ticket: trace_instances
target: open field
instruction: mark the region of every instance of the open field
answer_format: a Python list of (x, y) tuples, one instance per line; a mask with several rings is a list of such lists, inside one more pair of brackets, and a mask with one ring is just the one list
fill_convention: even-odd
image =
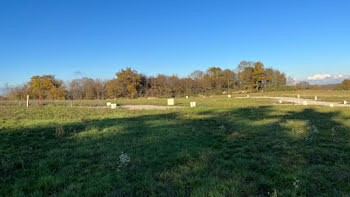
[[(195, 97), (175, 99), (175, 106), (183, 106), (187, 108), (172, 110), (143, 110), (133, 111), (122, 109), (93, 108), (81, 106), (104, 106), (106, 101), (76, 101), (70, 108), (70, 101), (65, 101), (27, 108), (14, 103), (3, 102), (0, 106), (0, 196), (185, 196), (350, 196), (350, 108), (315, 106), (274, 105), (276, 101), (272, 99), (230, 99), (225, 96), (214, 96), (205, 98)], [(249, 94), (259, 96), (295, 96), (299, 93), (303, 98), (312, 97), (317, 94), (320, 100), (339, 102), (346, 98), (350, 101), (349, 92), (304, 91), (300, 92), (267, 93)], [(166, 105), (166, 99), (122, 99), (115, 101), (120, 104)], [(189, 108), (189, 101), (197, 101), (197, 108)], [(246, 94), (236, 94), (232, 96), (243, 96)]]
[(301, 90), (299, 91), (289, 91), (271, 92), (259, 93), (253, 94), (251, 95), (260, 96), (274, 96), (274, 97), (278, 96), (287, 97), (297, 97), (298, 94), (300, 94), (301, 98), (309, 99), (313, 99), (316, 95), (320, 101), (336, 102), (342, 102), (345, 100), (350, 101), (350, 91), (338, 90), (340, 91), (330, 90)]
[[(317, 96), (319, 101), (336, 102), (340, 103), (346, 100), (350, 103), (350, 91), (319, 90), (302, 90), (298, 91), (287, 91), (255, 93), (231, 93), (232, 97), (245, 97), (249, 95), (253, 97), (256, 96), (285, 97), (292, 97), (296, 98), (298, 94), (305, 99), (314, 99), (315, 96)], [(43, 103), (45, 105), (49, 105), (80, 106), (105, 106), (106, 101), (102, 100), (64, 100), (48, 101), (44, 100)], [(177, 98), (177, 106), (188, 106), (189, 100), (203, 103), (207, 100), (210, 99), (209, 105), (214, 104), (217, 108), (218, 104), (221, 107), (231, 105), (226, 102), (221, 102), (228, 97), (222, 96), (212, 95), (214, 96), (205, 96), (208, 98), (204, 99), (201, 97), (190, 97), (189, 99), (181, 98)], [(154, 99), (141, 98), (137, 99), (124, 99), (110, 100), (114, 102), (116, 101), (119, 104), (156, 105), (166, 105), (167, 98), (158, 98)], [(10, 105), (25, 106), (26, 102), (25, 99), (21, 101), (0, 101), (0, 105)], [(35, 106), (39, 106), (39, 100), (34, 100), (36, 101), (31, 100), (31, 104)]]
[(350, 104), (347, 103), (347, 101), (339, 102), (333, 102), (316, 100), (316, 97), (313, 99), (298, 98), (292, 97), (278, 97), (260, 96), (254, 96), (250, 97), (236, 97), (234, 98), (247, 99), (252, 99), (250, 98), (259, 99), (273, 99), (278, 101), (280, 105), (281, 104), (285, 104), (300, 105), (309, 105), (320, 106), (324, 106), (331, 107), (329, 106), (336, 107), (350, 107)]

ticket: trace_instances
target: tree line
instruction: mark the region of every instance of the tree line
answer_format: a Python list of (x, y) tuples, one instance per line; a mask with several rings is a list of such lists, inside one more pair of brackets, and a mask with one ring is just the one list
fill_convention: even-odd
[(197, 70), (194, 71), (186, 77), (181, 78), (175, 75), (168, 76), (161, 74), (154, 76), (147, 76), (129, 68), (122, 69), (116, 73), (116, 78), (109, 80), (94, 79), (85, 77), (65, 82), (56, 78), (52, 75), (33, 76), (28, 83), (12, 88), (8, 88), (6, 95), (8, 99), (19, 100), (24, 100), (28, 94), (31, 98), (38, 99), (40, 98), (54, 100), (72, 99), (76, 100), (85, 99), (108, 99), (125, 97), (129, 98), (144, 97), (173, 97), (186, 95), (211, 94), (219, 94), (242, 90), (260, 91), (263, 90), (273, 90), (285, 87), (289, 83), (293, 83), (291, 78), (287, 78), (285, 74), (276, 69), (266, 68), (262, 62), (241, 61), (235, 70), (227, 69), (222, 69), (219, 67), (211, 67), (205, 71)]
[(336, 88), (338, 90), (350, 90), (350, 79), (344, 79), (342, 83), (337, 85)]

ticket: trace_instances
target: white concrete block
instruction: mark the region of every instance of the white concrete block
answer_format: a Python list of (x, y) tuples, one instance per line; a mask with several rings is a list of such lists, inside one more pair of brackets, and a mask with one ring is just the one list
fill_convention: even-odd
[(315, 99), (316, 102), (318, 99), (318, 97), (316, 95), (314, 99)]
[(307, 101), (303, 101), (303, 105), (307, 106), (308, 105)]
[(251, 96), (247, 95), (247, 99), (248, 98)]
[(330, 104), (330, 107), (333, 108), (334, 106), (334, 104)]
[(174, 105), (174, 99), (172, 98), (170, 99), (168, 99), (167, 102), (168, 105)]
[(113, 103), (109, 106), (111, 106), (111, 109), (116, 109), (117, 105), (118, 104)]
[(196, 102), (190, 102), (190, 107), (196, 107)]
[(279, 103), (282, 104), (282, 100), (279, 100)]
[(188, 97), (190, 96), (186, 96), (186, 99), (190, 98)]
[(107, 106), (111, 106), (111, 102), (107, 102), (106, 104)]
[(298, 93), (297, 98), (300, 98), (300, 94), (299, 95)]
[(345, 99), (343, 103), (344, 104), (345, 104), (346, 106), (347, 102)]
[(229, 95), (228, 94), (228, 98), (231, 98), (233, 96)]

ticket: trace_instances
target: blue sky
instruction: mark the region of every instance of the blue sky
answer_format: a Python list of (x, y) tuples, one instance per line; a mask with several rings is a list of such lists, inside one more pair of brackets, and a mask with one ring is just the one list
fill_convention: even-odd
[(350, 0), (328, 0), (281, 0), (193, 1), (189, 0), (157, 1), (122, 1), (54, 0), (36, 1), (0, 0), (0, 86), (7, 82), (12, 86), (29, 80), (32, 75), (54, 74), (59, 78), (65, 80), (86, 76), (94, 78), (109, 79), (114, 77), (115, 72), (128, 66), (148, 75), (165, 74), (176, 74), (184, 76), (197, 69), (204, 70), (211, 66), (234, 69), (241, 60), (261, 61), (268, 67), (276, 68), (295, 78), (306, 79), (318, 74), (317, 76), (348, 76), (350, 72)]

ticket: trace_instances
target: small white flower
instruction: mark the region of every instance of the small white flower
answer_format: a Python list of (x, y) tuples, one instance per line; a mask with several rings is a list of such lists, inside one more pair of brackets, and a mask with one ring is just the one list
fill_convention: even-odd
[(312, 132), (315, 133), (319, 133), (319, 131), (316, 126), (312, 125)]
[(222, 123), (219, 127), (220, 130), (225, 130), (225, 127)]
[(297, 190), (300, 186), (301, 182), (300, 184), (300, 180), (296, 179), (295, 180), (293, 183), (294, 188)]
[(127, 154), (122, 152), (120, 156), (119, 157), (118, 165), (117, 170), (118, 171), (120, 171), (121, 168), (127, 166), (127, 165), (130, 161), (130, 159)]

